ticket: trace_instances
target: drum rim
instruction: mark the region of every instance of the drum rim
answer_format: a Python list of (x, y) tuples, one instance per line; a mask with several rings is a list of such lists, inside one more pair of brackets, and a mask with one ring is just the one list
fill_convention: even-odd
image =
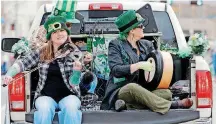
[[(153, 77), (153, 79), (149, 82), (148, 82), (145, 80), (144, 84), (145, 82), (144, 87), (145, 87), (149, 90), (151, 91), (157, 89), (158, 86), (162, 77), (163, 73), (163, 64), (164, 64), (162, 59), (163, 59), (162, 57), (162, 53), (161, 55), (160, 51), (155, 50), (151, 52), (147, 55), (146, 61), (147, 60), (151, 57), (152, 58), (154, 58), (156, 67), (155, 68), (155, 75), (159, 75), (156, 77), (157, 76)], [(159, 60), (162, 60), (162, 61), (158, 61), (158, 59), (156, 59), (157, 57), (161, 59)], [(161, 73), (158, 72), (162, 71)], [(161, 71), (160, 69), (161, 67)], [(156, 82), (158, 83), (155, 83)]]

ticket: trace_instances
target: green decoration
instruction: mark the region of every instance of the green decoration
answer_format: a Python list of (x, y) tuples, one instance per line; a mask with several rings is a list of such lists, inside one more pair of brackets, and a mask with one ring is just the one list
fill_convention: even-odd
[(101, 46), (99, 47), (103, 47), (100, 45), (104, 45), (105, 43), (105, 38), (97, 37), (95, 37), (95, 41), (93, 42), (93, 46), (96, 47)]
[(24, 54), (24, 55), (30, 52), (31, 51), (29, 47), (28, 46), (29, 41), (24, 37), (22, 37), (21, 40), (18, 41), (18, 42), (13, 45), (11, 50), (13, 53)]
[(87, 38), (87, 50), (88, 52), (92, 52), (92, 38)]
[(117, 37), (110, 36), (112, 37), (105, 37), (107, 38), (101, 37), (90, 37), (92, 40), (92, 53), (94, 56), (92, 67), (92, 71), (96, 74), (97, 77), (105, 80), (108, 80), (109, 76), (110, 70), (108, 63), (108, 55), (107, 57), (108, 51), (108, 43), (112, 40), (116, 38)]
[(45, 23), (44, 26), (47, 31), (47, 35), (46, 36), (47, 40), (49, 40), (51, 36), (52, 33), (56, 31), (61, 29), (65, 29), (67, 32), (69, 36), (70, 34), (70, 30), (67, 28), (66, 23), (66, 19), (64, 17), (60, 16), (52, 16), (48, 17), (48, 19)]
[(75, 0), (58, 0), (55, 7), (54, 11), (51, 13), (55, 16), (61, 16), (65, 17), (67, 22), (72, 23), (80, 23), (80, 21), (75, 18), (75, 14), (77, 5), (77, 1)]
[(99, 55), (97, 55), (93, 62), (94, 62), (94, 68), (93, 66), (94, 71), (97, 76), (97, 77), (101, 78), (108, 79), (110, 71), (108, 64), (107, 55), (103, 54)]
[(190, 36), (188, 43), (188, 44), (191, 49), (193, 54), (198, 55), (204, 55), (209, 48), (209, 43), (206, 36), (204, 34), (200, 33), (200, 34), (197, 33), (195, 34), (194, 35)]
[(70, 84), (75, 85), (79, 85), (80, 81), (81, 71), (73, 70), (73, 74), (70, 76), (69, 80)]
[[(117, 26), (120, 31), (121, 32), (126, 33), (135, 28), (140, 24), (144, 22), (145, 20), (145, 19), (141, 17), (141, 15), (137, 13), (133, 10), (129, 10), (119, 16), (118, 17), (115, 21), (116, 26)], [(131, 25), (127, 25), (130, 23), (132, 23)]]
[(167, 44), (163, 43), (161, 43), (160, 48), (161, 51), (165, 51), (169, 52), (173, 54), (177, 54), (178, 50), (176, 47), (173, 47)]
[(191, 57), (192, 56), (191, 51), (192, 50), (188, 47), (184, 49), (178, 51), (177, 54), (180, 58), (184, 58)]
[(174, 55), (176, 55), (181, 58), (185, 58), (190, 57), (192, 56), (191, 51), (191, 49), (187, 47), (187, 48), (180, 50), (178, 50), (178, 48), (170, 46), (170, 45), (163, 43), (161, 43), (160, 50), (162, 51), (166, 51)]
[(160, 50), (169, 52), (173, 54), (179, 56), (177, 57), (183, 58), (192, 57), (192, 54), (199, 55), (204, 55), (204, 53), (208, 50), (209, 46), (208, 40), (207, 39), (204, 34), (196, 34), (192, 35), (189, 39), (188, 44), (189, 47), (181, 50), (179, 50), (177, 48), (170, 46), (167, 44), (161, 43)]

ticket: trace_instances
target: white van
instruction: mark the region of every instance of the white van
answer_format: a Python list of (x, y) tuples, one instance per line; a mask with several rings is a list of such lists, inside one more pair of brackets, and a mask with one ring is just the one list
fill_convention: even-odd
[[(195, 56), (192, 58), (188, 58), (184, 59), (178, 58), (173, 62), (179, 62), (175, 68), (176, 72), (174, 71), (175, 81), (184, 80), (189, 81), (189, 97), (193, 99), (193, 104), (192, 108), (184, 110), (176, 109), (170, 110), (167, 114), (163, 115), (146, 110), (139, 110), (118, 112), (101, 110), (87, 111), (83, 111), (83, 123), (94, 124), (98, 123), (99, 124), (139, 124), (143, 123), (147, 124), (172, 123), (185, 123), (214, 124), (216, 122), (212, 122), (213, 99), (212, 78), (210, 72), (209, 66), (202, 56)], [(109, 41), (115, 38), (118, 34), (117, 30), (113, 23), (115, 18), (123, 12), (130, 9), (136, 10), (147, 4), (147, 2), (133, 2), (135, 1), (127, 2), (93, 2), (78, 2), (77, 7), (77, 11), (83, 18), (79, 18), (84, 22), (79, 32), (72, 30), (71, 38), (82, 38), (87, 39), (96, 36), (103, 36), (105, 39), (105, 47), (109, 42)], [(154, 2), (148, 2), (152, 8), (153, 14), (156, 24), (155, 30), (145, 32), (145, 39), (147, 39), (155, 42), (155, 45), (160, 45), (162, 42), (178, 49), (182, 49), (187, 48), (187, 42), (177, 18), (174, 12), (169, 4)], [(32, 103), (34, 92), (36, 87), (34, 82), (37, 82), (37, 72), (33, 72), (32, 74), (29, 74), (14, 84), (16, 86), (22, 87), (21, 92), (9, 93), (9, 118), (6, 118), (12, 123), (33, 123), (33, 116)], [(41, 6), (35, 17), (29, 32), (28, 38), (30, 38), (34, 30), (44, 23), (46, 18), (51, 12), (54, 6), (50, 4), (46, 4)], [(107, 76), (106, 72), (101, 72), (100, 75), (106, 82)], [(52, 122), (56, 124), (58, 123), (57, 114)], [(11, 39), (3, 39), (3, 42), (10, 42)], [(93, 48), (92, 53), (100, 53)], [(13, 86), (8, 86), (10, 92), (12, 87)], [(22, 73), (18, 75), (24, 75)]]

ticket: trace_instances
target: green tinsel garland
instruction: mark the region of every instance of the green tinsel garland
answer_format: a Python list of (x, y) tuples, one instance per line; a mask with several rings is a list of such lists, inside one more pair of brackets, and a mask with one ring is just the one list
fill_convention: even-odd
[(166, 51), (170, 53), (179, 57), (180, 58), (186, 58), (191, 57), (191, 50), (189, 48), (181, 49), (183, 50), (178, 50), (178, 48), (170, 46), (170, 45), (163, 43), (161, 43), (160, 48), (161, 51)]
[(189, 39), (188, 44), (189, 47), (187, 48), (183, 48), (185, 49), (178, 50), (178, 48), (174, 47), (171, 46), (162, 42), (160, 46), (160, 50), (170, 52), (172, 54), (176, 55), (181, 58), (193, 57), (192, 56), (193, 54), (198, 55), (204, 55), (204, 53), (208, 50), (209, 46), (208, 41), (204, 34), (196, 34), (192, 35)]
[(204, 55), (204, 53), (208, 50), (209, 46), (209, 44), (207, 38), (204, 34), (200, 33), (202, 34), (197, 34), (197, 33), (193, 35), (189, 38), (188, 45), (189, 45), (191, 49), (193, 54), (198, 55)]
[(24, 37), (22, 37), (21, 40), (20, 40), (12, 46), (12, 50), (10, 50), (14, 53), (23, 54), (27, 54), (30, 50), (30, 48), (28, 46), (29, 41)]

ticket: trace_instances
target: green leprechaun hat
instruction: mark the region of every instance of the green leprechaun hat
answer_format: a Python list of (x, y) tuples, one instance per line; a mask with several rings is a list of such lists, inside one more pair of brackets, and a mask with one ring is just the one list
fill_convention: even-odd
[(75, 18), (75, 14), (76, 10), (77, 2), (76, 0), (58, 0), (55, 7), (53, 11), (53, 15), (56, 16), (61, 16), (65, 17), (67, 22), (72, 23), (80, 23), (80, 21), (79, 20)]
[(44, 26), (47, 31), (46, 39), (49, 40), (51, 36), (51, 34), (55, 31), (62, 29), (65, 29), (67, 32), (69, 36), (70, 34), (70, 32), (66, 25), (66, 19), (64, 17), (60, 16), (50, 16), (46, 22), (45, 22)]
[(145, 20), (145, 19), (141, 17), (141, 15), (137, 13), (133, 10), (128, 10), (128, 11), (120, 15), (115, 21), (115, 23), (118, 28), (120, 32), (125, 33), (126, 33), (135, 28), (140, 24), (144, 22)]

